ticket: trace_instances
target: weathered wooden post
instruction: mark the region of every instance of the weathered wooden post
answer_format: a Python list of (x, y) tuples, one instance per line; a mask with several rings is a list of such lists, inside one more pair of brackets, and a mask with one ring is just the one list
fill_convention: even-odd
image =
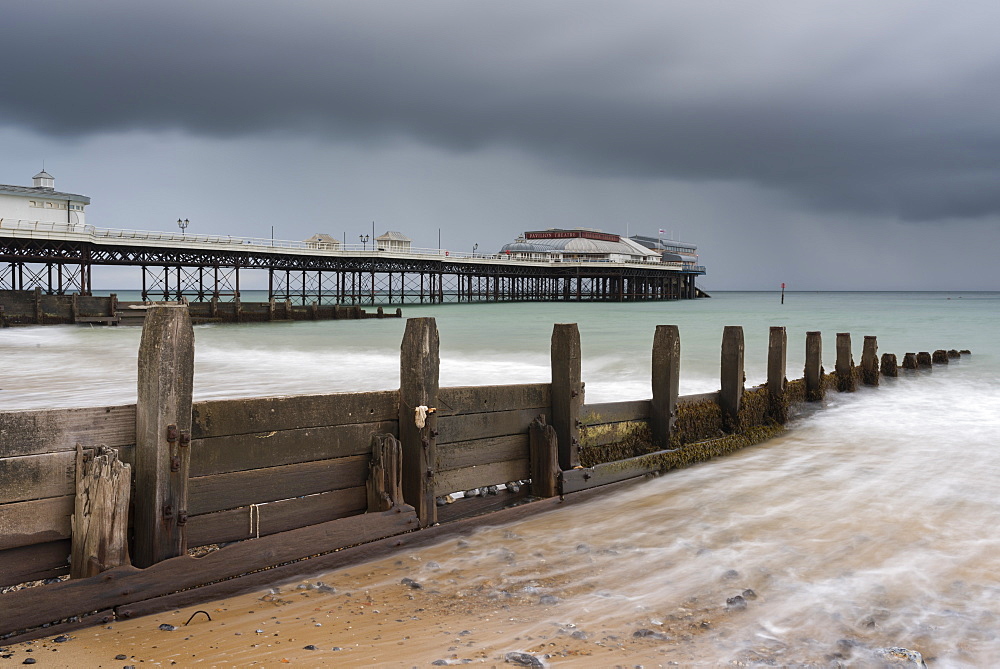
[(285, 299), (284, 302), (284, 320), (293, 320), (292, 311), (292, 304), (291, 299)]
[(877, 353), (878, 348), (877, 343), (877, 338), (874, 336), (864, 336), (860, 374), (862, 383), (868, 386), (879, 386), (879, 363)]
[(90, 460), (84, 461), (83, 450), (77, 443), (75, 502), (75, 511), (71, 519), (72, 535), (71, 558), (71, 578), (84, 578), (96, 575), (111, 568), (129, 564), (127, 536), (131, 474), (131, 466), (118, 460), (118, 450), (101, 446)]
[(896, 354), (886, 353), (881, 356), (881, 361), (880, 372), (882, 376), (893, 377), (898, 377), (898, 370), (897, 359)]
[(817, 331), (806, 332), (806, 355), (804, 375), (807, 401), (821, 401), (825, 394), (822, 361), (822, 343), (821, 332)]
[(650, 409), (650, 425), (654, 443), (665, 449), (670, 448), (670, 440), (673, 433), (676, 417), (676, 408), (679, 391), (680, 359), (680, 339), (678, 325), (658, 325), (655, 330), (652, 354), (652, 401)]
[(138, 388), (136, 412), (135, 489), (135, 566), (145, 567), (186, 552), (183, 528), (187, 520), (187, 502), (194, 358), (194, 338), (188, 308), (182, 305), (148, 307), (140, 343), (138, 359)]
[(41, 302), (41, 287), (36, 287), (34, 291), (34, 301), (35, 323), (39, 325), (44, 324), (44, 314)]
[(571, 469), (579, 465), (579, 428), (580, 408), (583, 404), (584, 388), (581, 378), (581, 347), (578, 326), (574, 324), (554, 324), (551, 342), (551, 392), (552, 410), (551, 423), (557, 434), (559, 443), (559, 464), (562, 469)]
[(925, 352), (918, 352), (916, 356), (916, 361), (918, 368), (932, 368), (932, 358), (929, 352), (923, 351)]
[(918, 368), (917, 357), (915, 353), (911, 352), (907, 352), (904, 356), (902, 364), (902, 369), (909, 369), (914, 370)]
[(436, 522), (436, 509), (434, 497), (434, 465), (436, 461), (436, 411), (439, 382), (439, 335), (434, 318), (424, 317), (407, 319), (401, 347), (399, 406), (399, 429), (403, 464), (402, 483), (404, 500), (415, 509), (421, 526), (430, 526)]
[(555, 429), (550, 425), (546, 424), (544, 415), (540, 415), (529, 424), (529, 441), (531, 484), (531, 494), (536, 497), (552, 497), (559, 494), (559, 477), (560, 473), (559, 458), (559, 443)]
[(836, 338), (836, 351), (837, 355), (835, 367), (838, 391), (843, 392), (852, 392), (856, 391), (856, 381), (854, 375), (854, 366), (850, 333), (837, 333)]
[(402, 481), (402, 448), (400, 442), (392, 434), (373, 434), (371, 440), (372, 450), (367, 483), (368, 513), (386, 511), (403, 502)]
[(744, 387), (744, 341), (743, 330), (741, 326), (725, 326), (723, 335), (721, 359), (721, 388), (719, 396), (719, 403), (722, 413), (724, 430), (731, 432), (735, 431), (740, 427), (738, 418)]
[(786, 365), (787, 335), (785, 327), (777, 326), (771, 326), (769, 335), (767, 374), (768, 415), (773, 420), (783, 425), (787, 420), (788, 412), (788, 406), (785, 396), (787, 383), (786, 372)]
[(940, 349), (934, 351), (932, 355), (933, 363), (938, 364), (949, 364), (948, 353), (946, 350)]

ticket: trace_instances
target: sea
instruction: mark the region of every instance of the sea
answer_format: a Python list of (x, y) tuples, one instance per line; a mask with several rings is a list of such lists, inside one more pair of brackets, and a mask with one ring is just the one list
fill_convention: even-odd
[[(900, 648), (918, 652), (933, 666), (996, 666), (1000, 655), (1000, 293), (967, 292), (788, 292), (782, 302), (778, 292), (717, 292), (708, 300), (632, 303), (532, 303), (402, 305), (404, 317), (435, 317), (441, 337), (441, 386), (548, 382), (550, 334), (554, 323), (579, 323), (587, 403), (650, 398), (651, 347), (656, 324), (678, 324), (681, 337), (681, 394), (717, 391), (723, 326), (744, 326), (747, 386), (765, 382), (769, 326), (788, 328), (788, 378), (802, 377), (806, 331), (822, 331), (825, 368), (834, 368), (836, 332), (851, 332), (858, 362), (864, 335), (877, 335), (880, 354), (969, 348), (971, 355), (849, 393), (829, 393), (822, 406), (795, 413), (785, 434), (725, 458), (669, 473), (585, 504), (564, 509), (518, 528), (545, 555), (546, 548), (586, 546), (586, 559), (522, 559), (520, 571), (534, 574), (539, 583), (574, 583), (555, 595), (571, 602), (575, 622), (582, 626), (611, 625), (617, 620), (652, 629), (685, 611), (716, 611), (713, 621), (698, 632), (691, 660), (723, 664), (736, 661), (783, 665), (843, 658), (862, 664), (871, 649)], [(406, 319), (195, 326), (195, 399), (393, 389), (399, 386), (398, 351)], [(139, 328), (90, 326), (16, 327), (0, 331), (0, 411), (134, 403)], [(737, 613), (726, 600), (751, 590)]]

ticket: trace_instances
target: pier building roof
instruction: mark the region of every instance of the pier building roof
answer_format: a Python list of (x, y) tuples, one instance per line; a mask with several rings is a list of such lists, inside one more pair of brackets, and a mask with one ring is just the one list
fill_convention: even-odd
[(83, 204), (90, 204), (91, 200), (88, 196), (78, 194), (56, 191), (52, 188), (48, 187), (31, 187), (0, 184), (0, 194), (27, 197), (38, 197), (40, 196), (50, 198), (70, 199)]
[(580, 229), (553, 229), (541, 231), (528, 231), (513, 243), (505, 245), (500, 252), (514, 254), (556, 254), (572, 256), (600, 257), (604, 258), (623, 257), (642, 259), (657, 258), (659, 253), (620, 235), (582, 228)]

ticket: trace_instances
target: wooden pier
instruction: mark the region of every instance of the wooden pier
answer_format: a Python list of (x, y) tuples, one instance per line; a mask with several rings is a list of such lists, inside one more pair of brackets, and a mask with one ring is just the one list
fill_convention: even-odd
[[(836, 372), (823, 374), (820, 333), (808, 333), (806, 378), (789, 382), (785, 377), (785, 328), (770, 329), (767, 384), (745, 389), (743, 328), (727, 327), (721, 340), (721, 391), (693, 396), (677, 395), (681, 344), (676, 326), (658, 326), (652, 340), (652, 399), (595, 404), (585, 402), (578, 328), (573, 324), (555, 325), (551, 345), (551, 383), (439, 388), (439, 336), (433, 318), (409, 319), (400, 348), (401, 388), (390, 391), (192, 402), (194, 334), (188, 310), (177, 305), (152, 307), (146, 320), (138, 356), (138, 404), (76, 409), (0, 412), (0, 587), (57, 579), (0, 594), (0, 643), (25, 640), (206, 601), (359, 562), (474, 529), (480, 522), (501, 523), (599, 495), (623, 482), (722, 455), (778, 434), (792, 406), (822, 399), (826, 390), (849, 392), (858, 385), (877, 385), (882, 375), (924, 376), (929, 369), (899, 370), (888, 353), (876, 365), (877, 341), (866, 336), (860, 370), (853, 365), (849, 336), (838, 335)], [(961, 353), (941, 350), (919, 356), (940, 368)], [(208, 554), (194, 559), (192, 548)]]

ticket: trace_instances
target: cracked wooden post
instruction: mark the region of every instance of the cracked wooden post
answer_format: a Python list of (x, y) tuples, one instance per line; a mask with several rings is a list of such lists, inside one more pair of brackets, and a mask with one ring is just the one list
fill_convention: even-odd
[(184, 527), (187, 520), (187, 504), (194, 356), (194, 338), (188, 308), (182, 305), (160, 305), (148, 307), (138, 354), (138, 389), (136, 411), (136, 446), (134, 460), (136, 490), (134, 528), (135, 532), (134, 563), (141, 568), (187, 552)]
[(804, 374), (807, 401), (819, 401), (823, 399), (825, 393), (822, 362), (822, 343), (821, 332), (817, 331), (806, 332), (806, 354)]
[(680, 341), (678, 325), (658, 325), (655, 330), (652, 354), (652, 401), (650, 409), (650, 424), (653, 440), (661, 449), (669, 449), (676, 419), (676, 408), (679, 391), (680, 357)]
[(877, 354), (878, 347), (876, 336), (865, 336), (864, 338), (860, 373), (862, 384), (869, 386), (878, 386), (880, 381), (879, 376), (879, 362)]
[(368, 513), (386, 511), (403, 502), (402, 483), (402, 448), (400, 442), (392, 434), (373, 434), (371, 440), (372, 449), (367, 484)]
[(559, 476), (561, 472), (558, 460), (559, 455), (558, 440), (555, 429), (550, 425), (546, 424), (544, 415), (540, 415), (529, 424), (529, 445), (531, 485), (531, 494), (535, 497), (552, 497), (559, 494)]
[(131, 477), (131, 466), (120, 462), (117, 449), (101, 446), (93, 457), (85, 461), (82, 447), (77, 443), (75, 510), (71, 520), (72, 535), (71, 558), (71, 578), (86, 578), (115, 567), (129, 564), (127, 536)]
[(838, 391), (843, 392), (856, 392), (856, 381), (854, 375), (854, 371), (855, 367), (853, 358), (851, 338), (850, 333), (837, 333), (836, 338), (836, 351), (837, 355), (835, 369)]
[(785, 327), (777, 326), (771, 326), (769, 333), (769, 341), (767, 371), (767, 378), (768, 414), (770, 418), (780, 424), (787, 422), (788, 412), (788, 405), (785, 395), (787, 384), (786, 369), (787, 335)]
[(565, 470), (579, 466), (579, 446), (580, 408), (583, 404), (584, 390), (581, 378), (581, 347), (578, 326), (574, 324), (554, 324), (551, 342), (551, 397), (552, 404), (551, 423), (558, 437), (560, 467)]
[(898, 368), (896, 355), (891, 353), (886, 353), (881, 356), (880, 373), (882, 376), (891, 377), (898, 377)]
[(434, 317), (408, 318), (401, 346), (399, 406), (399, 434), (402, 447), (402, 485), (405, 502), (415, 508), (421, 526), (430, 526), (438, 521), (434, 497), (434, 467), (436, 460), (436, 412), (439, 381), (439, 335)]
[(719, 404), (722, 411), (724, 429), (729, 432), (735, 432), (739, 427), (738, 415), (744, 390), (744, 341), (743, 330), (741, 326), (725, 326), (722, 341), (721, 364), (721, 388), (719, 396)]

